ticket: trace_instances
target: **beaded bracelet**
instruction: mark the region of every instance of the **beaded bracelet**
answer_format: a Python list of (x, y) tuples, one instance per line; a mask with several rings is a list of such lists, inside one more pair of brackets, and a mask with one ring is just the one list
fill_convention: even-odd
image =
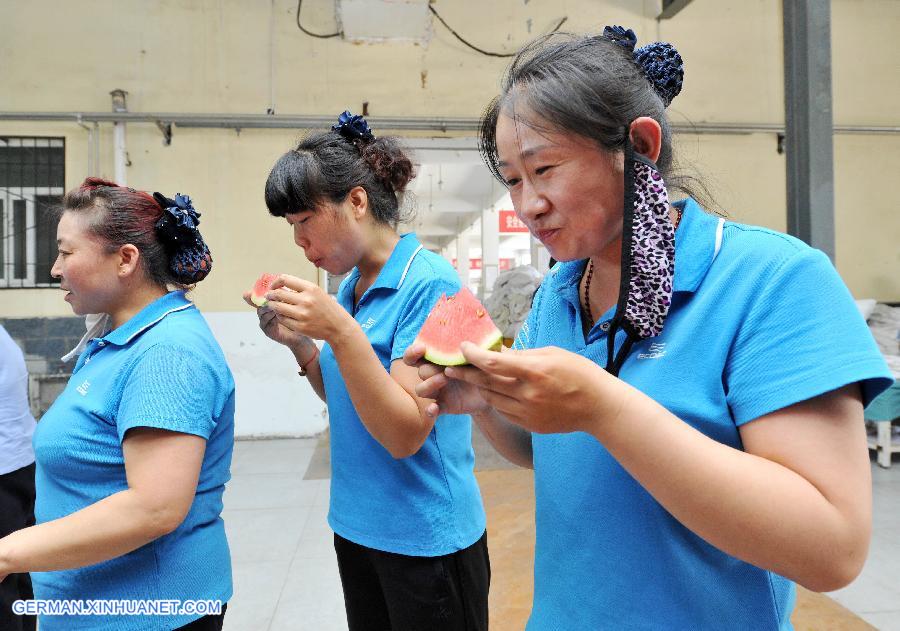
[(319, 355), (319, 351), (318, 347), (315, 347), (315, 354), (304, 364), (299, 366), (298, 375), (304, 378), (308, 373), (307, 368), (312, 362), (316, 360)]

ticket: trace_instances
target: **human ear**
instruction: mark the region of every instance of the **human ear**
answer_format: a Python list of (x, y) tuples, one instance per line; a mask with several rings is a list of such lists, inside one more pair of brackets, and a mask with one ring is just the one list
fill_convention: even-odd
[(662, 135), (659, 123), (654, 119), (650, 117), (639, 117), (632, 122), (630, 126), (630, 140), (635, 151), (643, 155), (654, 163), (658, 160), (661, 150)]
[(366, 190), (361, 186), (356, 186), (349, 191), (347, 199), (350, 203), (353, 214), (356, 219), (361, 219), (368, 211), (368, 198)]
[(140, 257), (140, 252), (137, 247), (132, 244), (125, 244), (119, 248), (118, 257), (119, 255), (118, 274), (121, 277), (129, 275), (137, 269)]

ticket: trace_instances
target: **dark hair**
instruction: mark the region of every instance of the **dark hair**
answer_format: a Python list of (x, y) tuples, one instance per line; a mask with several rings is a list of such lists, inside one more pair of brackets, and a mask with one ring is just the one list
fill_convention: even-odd
[[(662, 133), (660, 154), (656, 163), (668, 186), (679, 189), (703, 202), (709, 202), (711, 197), (703, 184), (690, 176), (675, 172), (673, 161), (672, 135), (663, 100), (634, 58), (631, 50), (605, 36), (553, 33), (533, 41), (519, 52), (507, 70), (501, 85), (501, 94), (490, 103), (483, 114), (480, 129), (479, 148), (486, 164), (496, 178), (504, 182), (499, 170), (496, 140), (496, 124), (502, 112), (539, 131), (572, 133), (595, 141), (603, 151), (614, 152), (623, 150), (629, 123), (639, 117), (651, 117), (659, 123)], [(696, 194), (691, 184), (698, 186), (701, 192)]]
[(109, 253), (126, 244), (132, 244), (139, 250), (145, 274), (150, 281), (161, 286), (173, 285), (182, 288), (188, 288), (199, 280), (179, 276), (170, 269), (170, 254), (158, 238), (155, 227), (164, 210), (150, 194), (130, 188), (120, 186), (110, 181), (89, 176), (79, 187), (68, 191), (63, 198), (62, 212), (72, 212), (86, 219), (87, 232), (103, 243)]
[(413, 164), (396, 138), (382, 137), (371, 140), (358, 139), (350, 140), (335, 131), (307, 135), (293, 150), (284, 154), (273, 166), (265, 186), (265, 201), (271, 215), (279, 217), (299, 212), (312, 210), (324, 201), (335, 203), (343, 201), (353, 187), (362, 186), (368, 195), (370, 209), (375, 220), (393, 227), (409, 218), (400, 209), (401, 197), (411, 179), (415, 176)]

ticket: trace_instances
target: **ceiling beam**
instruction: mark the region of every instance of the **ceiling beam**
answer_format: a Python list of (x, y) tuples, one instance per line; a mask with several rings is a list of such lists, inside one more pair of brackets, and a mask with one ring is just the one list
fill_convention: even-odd
[(658, 20), (667, 19), (671, 19), (691, 2), (693, 0), (662, 0), (662, 10), (657, 17)]

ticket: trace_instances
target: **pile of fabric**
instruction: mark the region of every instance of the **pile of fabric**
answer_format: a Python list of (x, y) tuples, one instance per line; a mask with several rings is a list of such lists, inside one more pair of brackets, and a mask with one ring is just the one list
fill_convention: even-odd
[(492, 292), (484, 304), (497, 327), (502, 331), (504, 338), (511, 339), (515, 337), (531, 309), (533, 295), (541, 283), (542, 275), (533, 267), (529, 265), (523, 265), (499, 274), (494, 285)]

